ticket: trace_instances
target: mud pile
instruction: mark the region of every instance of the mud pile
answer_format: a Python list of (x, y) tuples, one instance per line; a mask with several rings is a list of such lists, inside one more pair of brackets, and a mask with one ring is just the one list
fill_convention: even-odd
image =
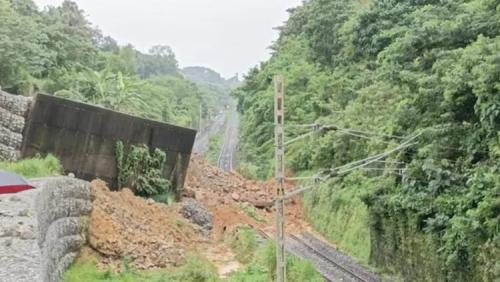
[(262, 182), (254, 181), (246, 179), (238, 173), (234, 171), (226, 172), (212, 165), (202, 157), (196, 154), (193, 154), (188, 172), (186, 184), (187, 194), (193, 196), (198, 200), (202, 201), (208, 204), (227, 204), (235, 202), (247, 202), (257, 206), (267, 207), (271, 205), (275, 195), (275, 185), (273, 181)]
[[(219, 268), (221, 276), (230, 271), (227, 266), (237, 263), (231, 250), (224, 243), (225, 234), (230, 233), (237, 226), (246, 225), (269, 234), (274, 233), (274, 215), (272, 206), (275, 190), (274, 181), (260, 182), (245, 179), (236, 172), (226, 172), (210, 164), (200, 156), (194, 155), (191, 160), (189, 171), (186, 179), (184, 195), (180, 202), (169, 206), (136, 196), (128, 188), (118, 192), (108, 190), (104, 182), (97, 180), (91, 183), (93, 202), (93, 209), (89, 219), (88, 247), (84, 250), (84, 255), (98, 256), (98, 265), (102, 268), (111, 268), (118, 271), (122, 269), (124, 260), (127, 257), (131, 267), (138, 269), (162, 268), (182, 264), (187, 253), (191, 252), (203, 255), (212, 261)], [(308, 229), (301, 210), (300, 200), (287, 202), (286, 213), (288, 231)], [(293, 184), (287, 183), (286, 190), (293, 190)]]
[(203, 240), (202, 236), (184, 219), (179, 214), (179, 205), (169, 206), (135, 196), (128, 188), (118, 192), (109, 191), (104, 182), (96, 180), (92, 182), (93, 209), (90, 216), (88, 242), (90, 247), (101, 256), (98, 264), (119, 268), (123, 262), (123, 258), (129, 258), (131, 266), (140, 269), (156, 268), (177, 265), (182, 263), (187, 250), (191, 249), (196, 242)]
[[(256, 181), (246, 179), (238, 173), (234, 171), (226, 172), (219, 168), (210, 164), (208, 161), (198, 154), (193, 154), (191, 160), (185, 186), (185, 195), (194, 198), (202, 203), (210, 209), (214, 216), (214, 228), (216, 236), (220, 235), (224, 230), (227, 230), (239, 224), (246, 224), (262, 230), (267, 230), (272, 234), (274, 227), (274, 220), (273, 203), (276, 193), (276, 185), (274, 180), (264, 181)], [(304, 219), (300, 199), (296, 198), (287, 202), (286, 208), (287, 230), (291, 231), (304, 229), (309, 230), (311, 229)], [(248, 205), (256, 208), (255, 213), (264, 220), (258, 220), (254, 217), (250, 216), (242, 210), (241, 205)], [(285, 182), (285, 191), (292, 191), (295, 187), (294, 182)]]

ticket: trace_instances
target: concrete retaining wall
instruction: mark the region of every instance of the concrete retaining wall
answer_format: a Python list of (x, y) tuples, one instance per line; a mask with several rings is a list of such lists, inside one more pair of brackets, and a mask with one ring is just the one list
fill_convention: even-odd
[(13, 95), (7, 93), (0, 90), (0, 160), (16, 160), (21, 156), (21, 152), (20, 152), (23, 139), (23, 131), (27, 114), (29, 109), (31, 99), (26, 97)]
[(88, 182), (68, 177), (57, 177), (34, 181), (34, 184), (39, 191), (35, 200), (35, 210), (37, 218), (38, 238), (38, 244), (41, 250), (40, 275), (43, 282), (57, 282), (61, 281), (64, 273), (77, 256), (86, 239), (87, 217), (92, 208), (90, 185)]
[(124, 141), (125, 145), (138, 144), (144, 144), (152, 148), (159, 148), (166, 152), (167, 159), (164, 176), (169, 179), (177, 190), (182, 189), (184, 182), (195, 137), (196, 131), (159, 122), (139, 118), (98, 107), (93, 106), (46, 95), (38, 95), (31, 110), (27, 123), (22, 150), (23, 157), (29, 157), (37, 154), (53, 153), (60, 159), (67, 173), (72, 172), (79, 178), (91, 181), (97, 177), (109, 183), (112, 187), (116, 186), (117, 173), (115, 155), (115, 145), (118, 140)]

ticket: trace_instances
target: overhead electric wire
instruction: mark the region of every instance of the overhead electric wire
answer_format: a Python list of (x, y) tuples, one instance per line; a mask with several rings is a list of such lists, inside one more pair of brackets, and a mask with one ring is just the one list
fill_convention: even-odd
[(294, 138), (285, 142), (284, 145), (288, 145), (294, 142), (301, 140), (310, 136), (314, 134), (316, 132), (312, 131), (307, 133)]
[(407, 137), (403, 136), (401, 136), (385, 134), (381, 133), (364, 131), (354, 129), (350, 129), (340, 128), (339, 126), (338, 130), (350, 131), (351, 132), (359, 134), (372, 135), (377, 136), (381, 136), (389, 138), (399, 139), (403, 140)]
[(372, 140), (376, 140), (376, 141), (388, 144), (392, 144), (391, 142), (383, 140), (379, 138), (377, 138), (370, 136), (362, 135), (355, 133), (352, 132), (348, 130), (338, 129), (338, 131), (343, 133), (349, 135), (365, 139)]
[[(356, 166), (349, 168), (345, 170), (347, 172), (363, 166), (365, 166), (381, 159), (382, 159), (395, 152), (410, 146), (417, 144), (418, 143), (413, 143), (411, 142), (417, 138), (417, 137), (421, 135), (421, 133), (410, 138), (395, 148), (393, 149), (380, 154), (369, 157), (352, 163), (347, 164), (341, 167), (340, 168), (349, 167), (353, 165), (356, 165)], [(335, 169), (339, 172), (339, 168)]]
[[(409, 138), (402, 143), (396, 147), (383, 153), (379, 154), (360, 160), (335, 168), (326, 170), (319, 174), (317, 180), (319, 181), (323, 181), (333, 177), (342, 175), (350, 172), (357, 169), (362, 168), (370, 164), (378, 161), (388, 156), (393, 153), (414, 145), (418, 143), (412, 142), (423, 133), (419, 133)], [(305, 187), (299, 188), (285, 195), (282, 199), (288, 199), (302, 193), (307, 190), (316, 188), (312, 185), (311, 185)], [(329, 172), (331, 173), (322, 177), (320, 175)]]

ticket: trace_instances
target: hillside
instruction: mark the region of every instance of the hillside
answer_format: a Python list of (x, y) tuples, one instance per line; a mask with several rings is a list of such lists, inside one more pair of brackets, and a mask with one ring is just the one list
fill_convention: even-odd
[(51, 6), (41, 11), (31, 0), (23, 1), (0, 0), (0, 18), (2, 22), (0, 29), (0, 86), (11, 93), (30, 96), (40, 92), (89, 103), (151, 119), (172, 123), (187, 127), (197, 128), (200, 121), (200, 103), (203, 107), (202, 119), (207, 120), (217, 112), (219, 103), (217, 90), (200, 86), (182, 77), (174, 51), (168, 46), (160, 45), (152, 46), (147, 53), (140, 52), (131, 45), (121, 46), (111, 37), (106, 35), (87, 20), (84, 13), (75, 2), (65, 1), (59, 6)]
[[(270, 44), (271, 56), (248, 71), (241, 82), (238, 74), (228, 79), (207, 66), (184, 66), (185, 60), (197, 64), (211, 62), (235, 73), (265, 55), (251, 43), (268, 39), (260, 28), (282, 19), (274, 9), (285, 2), (234, 1), (220, 9), (221, 1), (186, 6), (183, 0), (150, 2), (120, 1), (89, 15), (77, 5), (84, 0), (65, 0), (42, 9), (32, 0), (0, 0), (0, 168), (29, 178), (52, 176), (32, 183), (35, 189), (25, 194), (2, 195), (0, 202), (0, 263), (0, 281), (34, 281), (41, 274), (45, 282), (64, 281), (287, 281), (291, 282), (342, 281), (500, 281), (500, 0), (305, 0), (288, 11), (289, 19), (276, 29), (279, 36)], [(120, 29), (135, 46), (105, 35), (89, 18), (103, 24), (94, 13), (107, 20), (122, 20)], [(285, 137), (281, 137), (274, 96), (280, 88), (272, 82), (278, 74), (284, 78), (285, 99), (276, 103), (285, 109)], [(279, 141), (285, 141), (285, 179), (281, 179), (277, 161), (281, 160)], [(282, 180), (286, 200), (281, 210), (277, 181)], [(166, 42), (179, 49), (178, 56), (170, 46), (149, 43)], [(81, 211), (62, 201), (81, 203)], [(36, 208), (32, 203), (38, 198), (43, 200)], [(211, 29), (209, 23), (225, 24)], [(214, 58), (199, 58), (207, 53)]]
[[(408, 281), (493, 281), (500, 276), (500, 217), (500, 165), (500, 94), (500, 59), (500, 15), (498, 1), (488, 0), (456, 1), (387, 1), (311, 0), (290, 11), (290, 18), (280, 29), (280, 38), (272, 45), (273, 57), (249, 71), (242, 86), (235, 91), (241, 115), (241, 171), (244, 175), (265, 179), (273, 174), (273, 96), (272, 79), (275, 74), (283, 74), (286, 80), (286, 120), (287, 124), (333, 124), (342, 130), (319, 133), (287, 147), (288, 167), (298, 174), (311, 175), (321, 169), (336, 167), (382, 152), (395, 146), (403, 137), (421, 134), (416, 145), (382, 162), (326, 182), (305, 196), (305, 210), (312, 224), (327, 237), (360, 259)], [(304, 133), (300, 128), (290, 132), (290, 138)]]

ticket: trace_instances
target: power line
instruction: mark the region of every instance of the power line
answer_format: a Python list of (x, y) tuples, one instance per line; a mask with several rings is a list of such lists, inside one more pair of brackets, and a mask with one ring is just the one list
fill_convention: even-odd
[[(324, 181), (333, 177), (340, 176), (348, 173), (354, 170), (362, 168), (372, 163), (379, 161), (393, 153), (414, 145), (418, 143), (412, 142), (423, 133), (419, 133), (409, 138), (405, 141), (396, 147), (383, 153), (379, 154), (360, 160), (332, 169), (326, 170), (318, 174), (317, 181)], [(289, 199), (306, 191), (306, 190), (313, 189), (317, 186), (311, 185), (305, 187), (299, 188), (285, 195), (283, 199)], [(326, 175), (321, 177), (321, 174), (328, 174)]]
[(284, 145), (288, 145), (295, 142), (306, 138), (314, 134), (316, 132), (312, 131), (310, 132), (309, 132), (305, 134), (303, 134), (284, 143)]
[(351, 131), (339, 129), (339, 131), (345, 134), (361, 138), (363, 139), (374, 140), (384, 143), (389, 144), (393, 144), (390, 142), (386, 141), (379, 138), (375, 138), (370, 136), (362, 135), (355, 133), (351, 132)]
[[(409, 146), (408, 144), (421, 134), (419, 133), (419, 135), (412, 137), (398, 146), (396, 148), (386, 152), (368, 157), (367, 158), (352, 162), (336, 168), (329, 170), (337, 170), (347, 168), (352, 166), (356, 166), (360, 164), (368, 164), (379, 161), (392, 153), (401, 149)], [(413, 145), (417, 143), (413, 143), (409, 145)]]

